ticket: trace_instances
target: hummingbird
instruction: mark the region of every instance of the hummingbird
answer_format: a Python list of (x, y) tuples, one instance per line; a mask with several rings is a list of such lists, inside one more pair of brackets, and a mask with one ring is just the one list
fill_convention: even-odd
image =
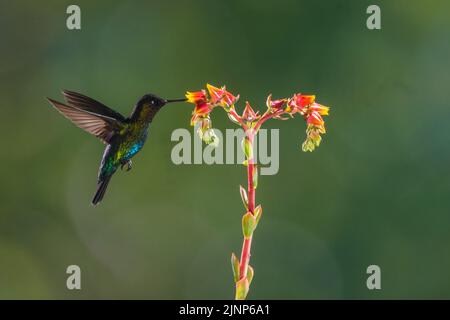
[(159, 97), (153, 94), (146, 94), (138, 100), (130, 116), (126, 117), (97, 101), (82, 94), (64, 89), (62, 93), (66, 101), (66, 105), (50, 98), (46, 98), (54, 108), (77, 126), (100, 139), (106, 145), (101, 162), (98, 175), (96, 192), (92, 200), (93, 205), (98, 204), (103, 198), (111, 178), (120, 166), (121, 170), (126, 166), (127, 171), (131, 170), (132, 166), (132, 159), (143, 147), (147, 139), (149, 126), (158, 111), (164, 106), (169, 103), (186, 101), (188, 99), (179, 99), (167, 100)]

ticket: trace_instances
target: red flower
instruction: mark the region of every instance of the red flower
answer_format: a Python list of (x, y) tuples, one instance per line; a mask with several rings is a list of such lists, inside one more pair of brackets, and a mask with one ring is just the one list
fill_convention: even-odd
[(193, 111), (191, 120), (191, 124), (193, 127), (197, 123), (199, 119), (206, 118), (204, 117), (209, 116), (210, 111), (211, 113), (212, 108), (208, 103), (204, 102), (201, 102), (197, 103)]
[(303, 116), (307, 123), (307, 127), (306, 132), (307, 136), (302, 146), (303, 151), (312, 151), (319, 146), (322, 139), (320, 135), (325, 133), (325, 123), (322, 117), (329, 114), (329, 108), (315, 102), (315, 95), (308, 95), (296, 94), (291, 98), (289, 99), (286, 111), (291, 115), (292, 115), (298, 112)]
[(296, 113), (302, 115), (307, 124), (306, 132), (307, 136), (305, 141), (302, 146), (304, 151), (313, 151), (321, 142), (321, 134), (325, 134), (325, 123), (323, 117), (329, 114), (329, 108), (315, 102), (315, 95), (304, 95), (300, 93), (295, 94), (290, 98), (278, 99), (272, 101), (272, 95), (269, 95), (266, 102), (268, 110), (261, 116), (247, 102), (241, 117), (237, 114), (234, 105), (239, 98), (239, 95), (235, 96), (226, 90), (225, 86), (219, 88), (207, 83), (207, 90), (186, 93), (187, 101), (195, 104), (191, 122), (192, 125), (200, 124), (199, 134), (206, 143), (216, 143), (217, 140), (214, 135), (209, 117), (211, 112), (215, 107), (220, 106), (226, 111), (230, 119), (244, 128), (253, 128), (257, 131), (265, 121), (272, 118), (274, 119), (285, 120), (290, 119), (286, 115), (293, 117)]
[(187, 92), (186, 94), (187, 102), (192, 103), (196, 105), (193, 111), (191, 121), (191, 125), (195, 125), (199, 120), (201, 118), (208, 116), (212, 109), (212, 106), (206, 101), (208, 100), (205, 89), (200, 91), (192, 92)]
[(306, 120), (307, 124), (307, 128), (306, 132), (307, 136), (305, 141), (302, 146), (303, 151), (308, 151), (312, 152), (315, 148), (319, 146), (322, 139), (321, 134), (326, 134), (325, 124), (322, 115), (328, 115), (329, 108), (313, 102), (313, 104), (301, 110)]
[(228, 92), (229, 91), (224, 91), (224, 95), (222, 100), (227, 106), (231, 106), (239, 99), (239, 95), (235, 96)]
[(272, 101), (272, 99), (271, 101), (272, 95), (270, 94), (267, 99), (266, 102), (267, 107), (270, 109), (275, 111), (278, 110), (282, 109), (288, 101), (288, 99), (280, 99)]
[(303, 95), (299, 93), (293, 96), (293, 97), (289, 99), (288, 104), (288, 108), (287, 106), (286, 111), (290, 113), (291, 115), (297, 112), (304, 114), (304, 108), (314, 103), (315, 99), (315, 95)]
[(200, 115), (205, 115), (210, 113), (211, 109), (212, 109), (208, 103), (204, 102), (200, 102), (196, 104), (194, 111), (195, 114)]
[(213, 86), (209, 84), (207, 84), (207, 88), (211, 98), (210, 101), (212, 104), (216, 104), (219, 103), (223, 96), (224, 92), (224, 90)]
[(215, 105), (220, 105), (223, 107), (227, 106), (228, 107), (232, 106), (237, 101), (239, 96), (235, 96), (230, 93), (231, 92), (226, 91), (226, 87), (224, 85), (222, 88), (218, 88), (213, 86), (209, 84), (207, 84), (207, 88), (211, 98), (210, 97), (210, 102)]
[(320, 126), (324, 125), (324, 123), (323, 119), (319, 113), (320, 112), (314, 111), (307, 115), (306, 119), (308, 124), (312, 124), (316, 126)]
[(242, 114), (242, 118), (243, 120), (251, 122), (259, 118), (258, 113), (257, 111), (255, 114), (255, 112), (248, 102), (246, 102), (246, 106)]
[(303, 108), (314, 103), (315, 99), (315, 95), (307, 95), (298, 94), (294, 95), (294, 100), (297, 106), (301, 108)]
[(197, 103), (206, 102), (207, 100), (206, 94), (205, 90), (200, 90), (202, 91), (190, 92), (188, 91), (186, 94), (187, 102), (197, 104)]

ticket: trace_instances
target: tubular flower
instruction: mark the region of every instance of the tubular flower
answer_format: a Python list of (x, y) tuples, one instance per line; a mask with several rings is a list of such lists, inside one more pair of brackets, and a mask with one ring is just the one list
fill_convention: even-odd
[(307, 115), (306, 114), (306, 118), (307, 124), (310, 124), (318, 126), (323, 126), (324, 124), (323, 118), (321, 116), (318, 112), (314, 111), (313, 111)]
[(305, 141), (302, 146), (302, 151), (308, 151), (312, 152), (315, 148), (319, 146), (321, 141), (321, 134), (326, 134), (325, 123), (322, 117), (329, 114), (329, 108), (316, 103), (313, 103), (311, 106), (305, 107), (302, 111), (307, 123), (307, 127), (306, 131), (307, 137)]
[(211, 98), (210, 97), (210, 102), (213, 104), (217, 104), (221, 102), (222, 96), (223, 98), (225, 88), (218, 88), (209, 84), (207, 84), (207, 89)]
[(192, 114), (191, 123), (192, 126), (196, 126), (194, 125), (200, 120), (198, 119), (202, 119), (208, 116), (212, 109), (212, 108), (208, 103), (204, 102), (198, 102), (195, 107)]
[(238, 100), (239, 96), (235, 96), (230, 93), (227, 91), (225, 86), (221, 87), (223, 88), (218, 88), (209, 84), (207, 84), (207, 88), (211, 98), (210, 99), (211, 104), (215, 105), (219, 105), (223, 107), (229, 107), (233, 106), (236, 101)]
[(306, 152), (307, 151), (308, 151), (312, 152), (315, 148), (319, 146), (322, 139), (320, 135), (326, 133), (325, 128), (324, 126), (317, 126), (312, 124), (308, 124), (307, 127), (306, 132), (307, 136), (305, 141), (303, 142), (302, 146), (302, 150)]
[(207, 144), (211, 144), (216, 147), (219, 143), (219, 139), (212, 128), (212, 124), (209, 115), (199, 120), (199, 126), (197, 130), (197, 132), (201, 140), (202, 140)]
[(222, 101), (225, 105), (229, 107), (234, 106), (235, 102), (239, 99), (239, 95), (235, 96), (230, 93), (229, 92), (224, 90), (224, 95), (222, 99)]
[(217, 106), (221, 106), (228, 112), (230, 108), (234, 108), (234, 103), (238, 100), (238, 96), (235, 96), (228, 92), (224, 86), (220, 88), (207, 84), (207, 91), (205, 90), (190, 92), (186, 92), (187, 102), (195, 104), (195, 107), (192, 114), (191, 123), (192, 127), (198, 125), (197, 132), (202, 140), (207, 144), (212, 144), (216, 146), (218, 145), (219, 141), (217, 136), (212, 128), (210, 116), (211, 111)]
[(272, 94), (271, 94), (267, 97), (266, 104), (269, 110), (273, 112), (281, 109), (285, 106), (288, 101), (288, 99), (284, 99), (272, 100)]
[(246, 102), (246, 106), (242, 114), (242, 119), (245, 121), (252, 122), (260, 117), (258, 114), (258, 112), (255, 113), (255, 112), (248, 102)]
[(304, 118), (307, 124), (306, 134), (307, 134), (306, 139), (302, 145), (302, 150), (312, 152), (315, 148), (319, 146), (322, 139), (321, 134), (326, 134), (325, 123), (322, 117), (329, 114), (329, 108), (315, 102), (315, 95), (310, 95), (296, 94), (291, 98), (289, 99), (285, 110), (292, 116), (296, 113), (300, 113)]
[(321, 115), (329, 115), (329, 107), (324, 106), (314, 102), (314, 103), (309, 106), (308, 109), (313, 111), (316, 112), (317, 112)]
[(199, 120), (208, 116), (212, 109), (212, 108), (207, 102), (207, 98), (205, 89), (200, 91), (192, 92), (187, 92), (186, 94), (187, 102), (192, 103), (196, 105), (192, 114), (191, 123), (192, 127), (193, 125), (194, 127)]
[(187, 91), (185, 97), (186, 95), (187, 101), (188, 103), (192, 103), (197, 104), (197, 103), (206, 102), (207, 100), (205, 89), (200, 91), (192, 92)]
[(303, 95), (299, 94), (295, 96), (295, 101), (297, 106), (298, 106), (301, 108), (303, 108), (312, 104), (315, 100), (315, 95)]
[(313, 95), (309, 95), (295, 94), (288, 102), (288, 107), (287, 105), (286, 111), (292, 115), (298, 112), (299, 113), (303, 114), (304, 108), (307, 107), (315, 102), (315, 96)]

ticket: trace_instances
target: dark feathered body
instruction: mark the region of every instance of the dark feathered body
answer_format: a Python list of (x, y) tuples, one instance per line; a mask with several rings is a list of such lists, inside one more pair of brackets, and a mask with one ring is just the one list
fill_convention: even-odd
[(159, 108), (154, 106), (138, 105), (130, 118), (126, 119), (126, 123), (123, 129), (113, 137), (110, 143), (106, 146), (99, 170), (98, 179), (98, 191), (92, 200), (94, 204), (99, 202), (103, 197), (111, 176), (115, 173), (118, 168), (127, 164), (143, 147), (147, 139), (149, 126)]
[(127, 165), (131, 169), (131, 160), (143, 147), (147, 139), (149, 126), (157, 112), (168, 102), (183, 101), (185, 99), (167, 101), (151, 94), (146, 95), (141, 98), (136, 105), (130, 117), (126, 118), (109, 108), (99, 102), (78, 93), (67, 91), (63, 92), (68, 105), (63, 104), (51, 99), (48, 99), (54, 107), (66, 117), (73, 122), (79, 127), (101, 139), (106, 145), (99, 170), (97, 191), (91, 203), (96, 204), (102, 200), (111, 177), (116, 172), (118, 168)]

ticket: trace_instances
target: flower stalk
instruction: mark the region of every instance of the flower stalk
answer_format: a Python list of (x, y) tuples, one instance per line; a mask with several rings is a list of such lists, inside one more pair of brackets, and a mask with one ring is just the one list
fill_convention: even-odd
[(213, 130), (210, 115), (214, 108), (220, 107), (227, 113), (230, 120), (241, 127), (245, 133), (242, 143), (242, 147), (245, 157), (244, 165), (247, 169), (247, 188), (240, 186), (240, 192), (245, 211), (242, 220), (243, 241), (240, 259), (232, 252), (231, 261), (236, 290), (234, 299), (239, 300), (246, 299), (254, 274), (254, 270), (250, 265), (250, 260), (253, 236), (262, 214), (262, 209), (261, 205), (256, 206), (255, 202), (258, 179), (258, 167), (254, 160), (253, 149), (254, 139), (262, 125), (269, 119), (286, 120), (297, 114), (301, 115), (307, 123), (306, 138), (302, 145), (303, 151), (312, 151), (319, 146), (322, 139), (320, 134), (325, 134), (325, 125), (322, 116), (328, 115), (329, 108), (315, 102), (315, 96), (309, 95), (296, 94), (289, 98), (273, 100), (270, 94), (266, 100), (267, 110), (261, 115), (253, 109), (247, 101), (241, 116), (235, 111), (235, 103), (239, 100), (239, 95), (235, 96), (228, 92), (225, 87), (219, 88), (207, 84), (207, 90), (186, 93), (187, 101), (195, 105), (191, 120), (191, 125), (199, 124), (198, 133), (201, 139), (207, 144), (218, 145), (218, 139)]

